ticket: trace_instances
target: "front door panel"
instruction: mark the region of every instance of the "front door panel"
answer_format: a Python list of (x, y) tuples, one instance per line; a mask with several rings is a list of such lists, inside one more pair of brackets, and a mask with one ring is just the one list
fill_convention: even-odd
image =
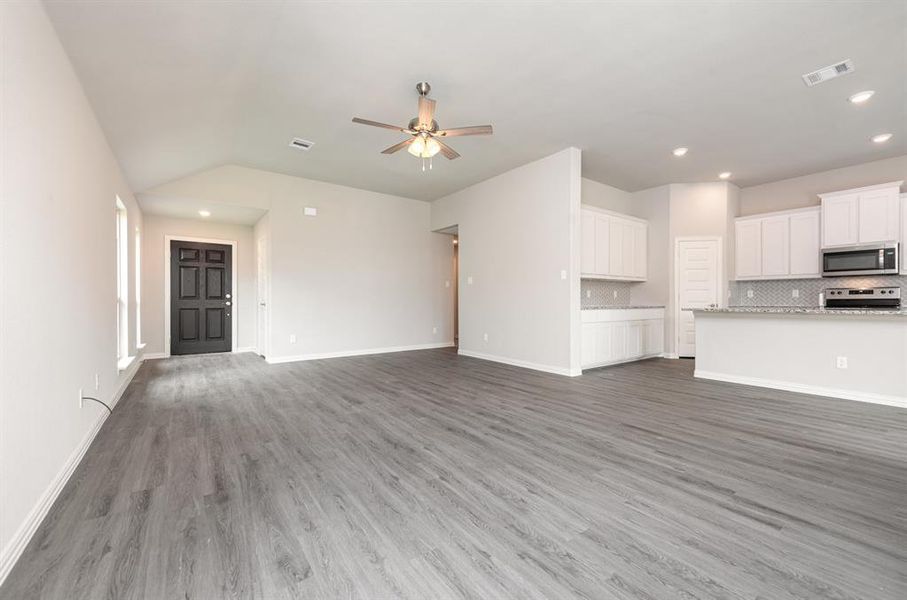
[(171, 355), (232, 351), (232, 247), (227, 245), (172, 240), (171, 245)]

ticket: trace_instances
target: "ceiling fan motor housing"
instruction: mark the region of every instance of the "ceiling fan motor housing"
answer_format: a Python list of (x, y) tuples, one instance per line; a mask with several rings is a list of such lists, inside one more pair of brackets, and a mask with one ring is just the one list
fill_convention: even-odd
[(408, 124), (408, 129), (414, 131), (419, 131), (424, 130), (430, 133), (436, 133), (439, 129), (437, 121), (433, 119), (431, 123), (431, 127), (426, 129), (420, 129), (419, 125), (419, 121), (418, 117), (417, 117), (410, 120)]

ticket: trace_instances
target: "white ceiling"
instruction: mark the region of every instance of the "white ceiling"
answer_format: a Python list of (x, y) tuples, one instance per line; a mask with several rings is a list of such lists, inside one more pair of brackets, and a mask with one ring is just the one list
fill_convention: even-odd
[[(241, 206), (201, 201), (195, 198), (188, 198), (172, 197), (153, 194), (139, 194), (138, 199), (144, 213), (149, 214), (182, 219), (209, 220), (216, 222), (243, 225), (254, 225), (268, 210), (249, 206)], [(203, 217), (199, 214), (199, 210), (206, 210), (210, 213), (208, 217)]]
[[(907, 153), (907, 2), (695, 2), (517, 3), (97, 1), (47, 1), (48, 10), (131, 184), (137, 192), (216, 165), (236, 164), (422, 199), (433, 199), (571, 145), (582, 148), (584, 176), (632, 191), (666, 183), (714, 180), (720, 171), (733, 171), (736, 184), (744, 186)], [(353, 116), (404, 125), (416, 112), (415, 82), (430, 81), (441, 127), (493, 123), (496, 135), (450, 140), (463, 157), (454, 161), (435, 159), (433, 171), (422, 173), (418, 160), (403, 152), (387, 157), (378, 151), (404, 138), (394, 132), (352, 124)], [(856, 72), (810, 89), (799, 75), (846, 58), (854, 60)], [(867, 105), (855, 107), (845, 99), (863, 88), (878, 92)], [(294, 135), (316, 142), (310, 153), (290, 149), (287, 144)], [(872, 144), (869, 136), (887, 130), (896, 135), (887, 145)], [(682, 145), (691, 148), (685, 159), (673, 158), (671, 148)]]

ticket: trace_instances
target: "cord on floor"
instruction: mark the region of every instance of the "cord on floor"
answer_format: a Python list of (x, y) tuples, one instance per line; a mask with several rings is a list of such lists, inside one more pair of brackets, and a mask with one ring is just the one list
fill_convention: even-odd
[(105, 403), (96, 398), (92, 397), (87, 397), (83, 396), (82, 399), (85, 400), (85, 399), (94, 401), (100, 404), (106, 408), (109, 412), (111, 415), (112, 413), (112, 409)]

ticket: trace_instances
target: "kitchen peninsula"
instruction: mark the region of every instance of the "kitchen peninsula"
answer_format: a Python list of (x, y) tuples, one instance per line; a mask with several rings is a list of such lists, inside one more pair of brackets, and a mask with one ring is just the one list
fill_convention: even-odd
[(793, 307), (733, 307), (696, 310), (696, 377), (834, 397), (907, 407), (907, 309), (837, 309)]

